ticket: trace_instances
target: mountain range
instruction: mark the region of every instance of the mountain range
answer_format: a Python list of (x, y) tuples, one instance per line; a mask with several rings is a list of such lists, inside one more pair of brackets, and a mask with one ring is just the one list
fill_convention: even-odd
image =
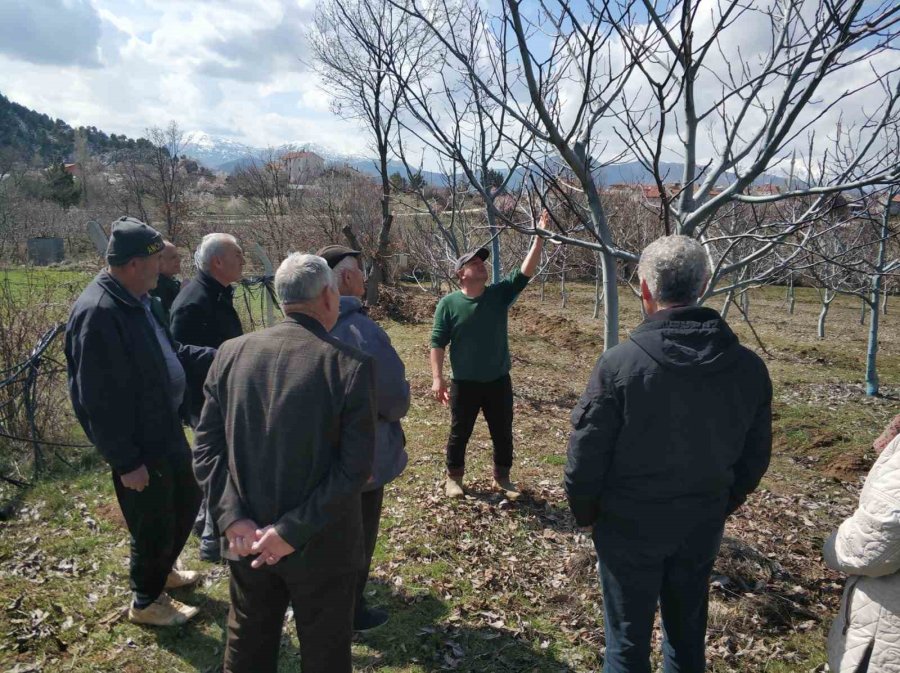
[[(74, 160), (76, 133), (85, 138), (88, 152), (96, 156), (109, 155), (117, 150), (139, 147), (148, 143), (144, 138), (132, 139), (123, 135), (107, 134), (93, 126), (73, 128), (62, 120), (52, 118), (11, 101), (0, 93), (0, 149), (17, 159), (24, 162), (39, 160), (46, 165), (53, 162)], [(211, 170), (231, 173), (249, 160), (266, 157), (268, 149), (252, 147), (229, 138), (196, 130), (184, 133), (182, 155), (194, 159)], [(308, 150), (321, 156), (329, 166), (347, 166), (368, 175), (379, 176), (375, 159), (366, 156), (341, 154), (321, 145), (305, 142), (283, 144), (276, 152), (286, 149)], [(640, 163), (632, 162), (599, 168), (594, 177), (602, 185), (621, 183), (653, 184), (653, 177)], [(682, 164), (674, 162), (661, 165), (667, 183), (680, 180)], [(446, 184), (444, 176), (437, 172), (422, 170), (425, 183), (442, 186)], [(401, 161), (389, 161), (389, 172), (407, 176), (407, 169)], [(513, 188), (521, 185), (525, 172), (521, 167), (510, 181)], [(785, 179), (766, 175), (757, 182), (784, 185)]]

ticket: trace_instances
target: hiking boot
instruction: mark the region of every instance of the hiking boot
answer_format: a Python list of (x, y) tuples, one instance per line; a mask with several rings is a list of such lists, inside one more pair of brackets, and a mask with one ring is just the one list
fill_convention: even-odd
[(167, 577), (164, 589), (175, 589), (194, 585), (200, 580), (202, 576), (200, 572), (174, 568)]
[(362, 605), (361, 609), (355, 611), (353, 626), (353, 630), (357, 632), (367, 631), (379, 627), (388, 621), (389, 616), (387, 612), (383, 610)]
[(464, 497), (465, 493), (462, 486), (462, 476), (456, 477), (448, 475), (445, 482), (445, 493), (448, 498), (455, 499), (459, 499)]
[(509, 501), (514, 501), (520, 498), (521, 494), (515, 484), (510, 481), (509, 477), (494, 477), (492, 484), (493, 490), (501, 492)]
[(171, 626), (184, 624), (190, 619), (198, 614), (198, 608), (189, 606), (170, 598), (167, 594), (163, 593), (152, 603), (145, 608), (141, 609), (131, 606), (128, 612), (128, 618), (131, 623), (154, 626)]

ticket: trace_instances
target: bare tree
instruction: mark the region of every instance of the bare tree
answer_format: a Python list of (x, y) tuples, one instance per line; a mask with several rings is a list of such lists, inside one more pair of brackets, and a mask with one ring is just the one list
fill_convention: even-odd
[[(895, 181), (900, 168), (870, 160), (881, 152), (880, 131), (896, 116), (900, 94), (896, 59), (891, 58), (896, 41), (900, 7), (891, 2), (783, 0), (763, 6), (731, 0), (710, 4), (691, 0), (576, 3), (564, 0), (527, 4), (517, 0), (504, 0), (496, 15), (485, 17), (477, 52), (494, 54), (489, 76), (464, 42), (466, 15), (457, 4), (426, 5), (415, 0), (387, 0), (414, 17), (446, 50), (448, 67), (466, 73), (484, 97), (507, 114), (502, 134), (513, 148), (523, 128), (532, 142), (525, 152), (533, 183), (557, 203), (564, 202), (580, 217), (576, 228), (560, 228), (554, 240), (598, 249), (603, 263), (605, 338), (607, 348), (618, 341), (617, 262), (634, 263), (638, 251), (614, 236), (598, 181), (603, 167), (629, 160), (642, 166), (657, 188), (663, 232), (695, 236), (708, 245), (716, 273), (708, 296), (733, 293), (785, 272), (810, 230), (818, 225), (835, 192)], [(765, 194), (754, 188), (772, 170), (792, 173), (791, 154), (808, 140), (813, 158), (825, 152), (814, 133), (817, 124), (852, 106), (863, 112), (852, 145), (855, 161), (821, 175), (803, 174), (787, 188)], [(804, 206), (789, 218), (761, 212), (763, 205), (805, 196)], [(503, 77), (499, 64), (516, 77)], [(669, 175), (674, 161), (679, 175)]]
[(333, 97), (333, 110), (345, 118), (362, 121), (371, 136), (376, 151), (381, 185), (381, 225), (368, 279), (367, 300), (371, 305), (377, 302), (380, 283), (388, 277), (387, 269), (393, 216), (391, 201), (392, 187), (389, 174), (390, 142), (396, 127), (402, 87), (401, 81), (412, 80), (427, 55), (422, 33), (406, 14), (387, 2), (369, 2), (365, 0), (325, 0), (317, 7), (314, 28), (309, 37), (317, 71)]
[(175, 121), (171, 121), (165, 128), (154, 127), (147, 129), (147, 137), (153, 147), (147, 154), (145, 172), (143, 178), (147, 191), (156, 199), (165, 227), (166, 237), (175, 243), (180, 233), (180, 228), (187, 204), (186, 198), (187, 178), (185, 171), (180, 168), (179, 163), (184, 145), (183, 132)]

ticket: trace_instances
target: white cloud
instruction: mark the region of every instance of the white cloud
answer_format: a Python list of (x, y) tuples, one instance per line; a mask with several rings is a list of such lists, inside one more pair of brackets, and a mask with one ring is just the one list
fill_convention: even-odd
[[(364, 152), (366, 139), (356, 125), (331, 117), (328, 100), (315, 75), (304, 67), (305, 35), (312, 18), (313, 0), (234, 0), (229, 2), (189, 0), (92, 0), (50, 0), (41, 3), (15, 0), (0, 4), (0, 50), (0, 91), (12, 100), (75, 125), (90, 124), (109, 132), (140, 136), (148, 127), (174, 120), (186, 129), (200, 129), (260, 147), (300, 141), (316, 142), (339, 151)], [(45, 19), (55, 10), (53, 39), (43, 33), (45, 46), (6, 39), (5, 33), (25, 35), (39, 18)]]
[(86, 67), (101, 67), (99, 43), (101, 33), (99, 16), (88, 0), (45, 0), (38, 2), (27, 0), (5, 0), (0, 5), (0, 53), (29, 63), (63, 65), (73, 64)]

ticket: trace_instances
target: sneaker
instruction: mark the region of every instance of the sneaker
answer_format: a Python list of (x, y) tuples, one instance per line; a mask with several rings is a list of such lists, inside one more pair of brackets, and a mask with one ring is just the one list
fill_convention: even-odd
[(514, 501), (522, 497), (520, 492), (514, 483), (512, 483), (508, 477), (496, 477), (493, 479), (492, 486), (493, 490), (502, 492), (507, 499), (511, 501)]
[(164, 589), (175, 589), (194, 585), (200, 580), (202, 576), (200, 572), (174, 568), (167, 577)]
[(445, 482), (445, 493), (448, 498), (457, 499), (464, 497), (465, 493), (462, 486), (462, 477), (454, 477), (448, 475)]
[(388, 621), (389, 616), (386, 611), (366, 606), (355, 612), (353, 626), (353, 630), (358, 632), (367, 631), (379, 627)]
[(128, 618), (131, 623), (154, 626), (170, 626), (183, 624), (198, 614), (198, 608), (189, 606), (170, 598), (167, 594), (163, 593), (152, 603), (145, 608), (141, 609), (131, 606), (128, 612)]

